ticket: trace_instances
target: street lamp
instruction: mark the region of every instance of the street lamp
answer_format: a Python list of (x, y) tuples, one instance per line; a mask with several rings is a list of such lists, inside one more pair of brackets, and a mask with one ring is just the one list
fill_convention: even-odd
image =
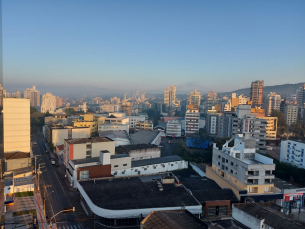
[(74, 212), (75, 211), (75, 207), (71, 207), (69, 208), (65, 208), (61, 211), (56, 214), (52, 217), (51, 216), (50, 223), (50, 228), (52, 228), (52, 219), (56, 216), (61, 213), (67, 213)]
[(46, 216), (45, 211), (45, 202), (47, 197), (55, 191), (50, 192), (45, 198), (44, 196), (44, 210), (43, 208), (44, 212), (44, 216)]

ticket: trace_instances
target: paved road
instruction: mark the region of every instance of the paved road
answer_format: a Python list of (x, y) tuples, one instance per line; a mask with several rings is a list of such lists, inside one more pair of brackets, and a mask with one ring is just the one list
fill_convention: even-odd
[[(44, 168), (40, 169), (43, 171), (40, 177), (44, 182), (45, 185), (53, 185), (47, 188), (47, 194), (46, 205), (50, 207), (46, 207), (46, 214), (49, 219), (56, 214), (61, 211), (65, 208), (72, 207), (71, 203), (69, 201), (69, 190), (66, 186), (64, 180), (60, 177), (56, 168), (54, 165), (52, 165), (47, 155), (45, 150), (44, 143), (46, 142), (44, 138), (39, 136), (32, 140), (37, 141), (37, 145), (34, 145), (33, 150), (35, 155), (40, 155), (38, 162), (41, 163), (45, 163)], [(67, 213), (69, 214), (60, 213), (52, 222), (56, 222), (59, 229), (81, 229), (83, 228), (78, 222), (74, 213)], [(43, 190), (40, 191), (43, 192)]]

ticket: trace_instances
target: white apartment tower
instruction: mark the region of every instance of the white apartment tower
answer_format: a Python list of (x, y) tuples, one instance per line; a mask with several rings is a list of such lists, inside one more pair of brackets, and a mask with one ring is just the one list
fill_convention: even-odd
[(30, 102), (31, 106), (38, 107), (40, 107), (40, 93), (37, 89), (36, 91), (36, 86), (31, 87), (33, 88), (29, 88), (25, 90), (24, 91), (24, 98), (29, 99), (30, 99)]
[(207, 110), (211, 110), (212, 108), (212, 106), (214, 106), (216, 102), (217, 97), (217, 93), (213, 91), (212, 91), (208, 93), (207, 96)]
[(278, 110), (278, 111), (280, 110), (281, 96), (279, 95), (274, 92), (270, 92), (267, 97), (266, 106), (266, 116), (270, 116), (272, 112), (272, 110)]
[(12, 93), (12, 97), (15, 98), (22, 98), (22, 93), (18, 90), (16, 90), (16, 91)]
[(164, 104), (168, 105), (166, 106), (171, 106), (175, 105), (176, 97), (176, 86), (175, 88), (173, 84), (172, 85), (172, 86), (167, 88), (167, 89), (164, 90)]
[(27, 153), (30, 152), (30, 100), (21, 98), (3, 98), (3, 126), (4, 148), (4, 153), (14, 152), (18, 151)]
[(3, 91), (3, 97), (6, 97), (7, 98), (11, 97), (11, 93), (9, 93), (5, 88)]
[(200, 115), (199, 110), (195, 109), (193, 109), (190, 107), (189, 106), (186, 112), (185, 119), (185, 135), (193, 135), (198, 133), (199, 131), (199, 123)]
[(191, 106), (192, 104), (194, 109), (198, 109), (198, 111), (200, 107), (200, 103), (201, 97), (200, 92), (197, 92), (196, 87), (193, 92), (190, 92), (190, 96), (189, 103)]
[(297, 105), (287, 104), (285, 107), (284, 112), (287, 125), (295, 124), (297, 120), (298, 116), (298, 107)]
[(48, 92), (49, 93), (44, 94), (42, 97), (41, 113), (45, 113), (49, 112), (50, 113), (54, 113), (54, 112), (56, 108), (56, 96), (55, 96)]

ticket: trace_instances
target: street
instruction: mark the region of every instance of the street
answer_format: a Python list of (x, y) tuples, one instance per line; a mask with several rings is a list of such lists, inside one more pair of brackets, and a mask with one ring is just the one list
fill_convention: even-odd
[(65, 208), (73, 207), (69, 200), (69, 189), (66, 185), (64, 180), (60, 176), (56, 167), (52, 165), (48, 157), (44, 146), (45, 140), (43, 137), (39, 136), (32, 139), (38, 143), (33, 147), (34, 155), (41, 155), (37, 157), (37, 163), (44, 163), (46, 164), (41, 166), (42, 175), (41, 173), (40, 178), (43, 182), (40, 182), (40, 191), (43, 197), (44, 195), (43, 185), (52, 185), (46, 188), (46, 215), (48, 220), (52, 219), (53, 225), (56, 221), (57, 228), (62, 229), (82, 229), (82, 227), (77, 220), (75, 213), (59, 213), (56, 217), (52, 218), (55, 215), (61, 211)]

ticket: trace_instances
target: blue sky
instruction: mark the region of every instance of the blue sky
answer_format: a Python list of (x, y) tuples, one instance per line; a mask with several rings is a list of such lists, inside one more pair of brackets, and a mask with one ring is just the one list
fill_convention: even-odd
[(252, 80), (263, 79), (266, 85), (305, 82), (305, 0), (257, 0), (253, 1), (237, 0), (217, 0), (213, 1), (195, 0), (188, 1), (172, 0), (132, 0), (128, 1), (110, 0), (71, 1), (65, 0), (40, 1), (28, 0), (2, 0), (3, 20), (3, 49), (4, 85), (43, 85), (92, 86), (116, 90), (162, 90), (174, 83), (178, 90), (187, 91), (196, 87), (201, 91), (227, 91), (249, 87)]

